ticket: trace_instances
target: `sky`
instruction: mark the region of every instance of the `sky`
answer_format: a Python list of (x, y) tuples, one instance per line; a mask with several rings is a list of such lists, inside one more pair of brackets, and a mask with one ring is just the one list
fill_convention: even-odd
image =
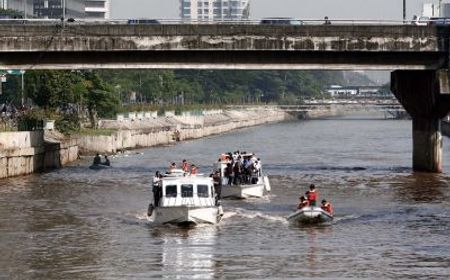
[[(279, 16), (292, 17), (303, 19), (323, 19), (326, 15), (331, 19), (347, 19), (402, 20), (402, 8), (403, 0), (251, 0), (251, 18), (256, 19)], [(175, 19), (179, 19), (179, 0), (111, 0), (112, 18), (117, 19), (142, 18)], [(438, 3), (438, 0), (406, 0), (407, 6), (407, 18), (411, 19), (414, 14), (420, 14), (422, 3), (427, 2)], [(445, 0), (442, 2), (450, 2)]]

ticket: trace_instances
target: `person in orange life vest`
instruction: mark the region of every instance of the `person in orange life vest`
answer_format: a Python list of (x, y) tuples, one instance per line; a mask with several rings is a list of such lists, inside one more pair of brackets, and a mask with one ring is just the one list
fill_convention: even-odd
[(189, 165), (187, 161), (185, 160), (187, 159), (183, 159), (182, 164), (182, 170), (187, 173), (189, 172)]
[(305, 194), (307, 198), (308, 199), (311, 206), (316, 206), (316, 202), (318, 198), (318, 193), (315, 188), (315, 185), (311, 183), (309, 191), (308, 190)]
[(322, 200), (322, 204), (321, 208), (325, 211), (329, 213), (331, 215), (335, 214), (333, 213), (333, 208), (330, 202), (325, 201), (327, 200)]
[(306, 197), (302, 196), (298, 198), (300, 199), (300, 201), (298, 205), (297, 209), (304, 209), (302, 208), (307, 207), (309, 206), (309, 202)]
[(191, 175), (197, 175), (198, 173), (198, 169), (195, 164), (192, 164), (191, 169)]

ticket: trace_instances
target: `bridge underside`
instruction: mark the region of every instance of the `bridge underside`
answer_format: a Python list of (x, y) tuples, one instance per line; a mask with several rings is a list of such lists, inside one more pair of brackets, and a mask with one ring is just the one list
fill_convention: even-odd
[(265, 70), (432, 70), (444, 68), (446, 64), (446, 54), (438, 52), (369, 52), (347, 51), (274, 51), (267, 50), (263, 51), (195, 50), (180, 50), (114, 51), (92, 51), (88, 52), (78, 51), (38, 52), (34, 51), (6, 52), (0, 52), (0, 68), (5, 69), (121, 69), (218, 69)]

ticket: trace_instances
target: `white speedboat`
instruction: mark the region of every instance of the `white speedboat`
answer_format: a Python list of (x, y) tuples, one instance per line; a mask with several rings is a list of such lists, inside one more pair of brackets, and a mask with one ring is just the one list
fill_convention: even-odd
[[(221, 181), (222, 185), (221, 190), (221, 198), (234, 198), (238, 199), (255, 198), (260, 198), (264, 196), (265, 192), (270, 192), (271, 188), (270, 183), (268, 177), (264, 175), (261, 165), (259, 163), (259, 169), (252, 175), (245, 181), (243, 175), (241, 179), (239, 184), (228, 184), (228, 178), (225, 177), (225, 171), (228, 164), (233, 164), (233, 161), (225, 154), (221, 156), (221, 160), (216, 164), (215, 169), (220, 171)], [(255, 157), (253, 154), (241, 154), (240, 156), (249, 160)]]
[(186, 176), (188, 175), (176, 176), (172, 174), (161, 179), (162, 195), (157, 206), (152, 202), (149, 206), (148, 211), (148, 215), (153, 218), (154, 223), (161, 224), (189, 225), (206, 224), (215, 224), (219, 222), (223, 214), (222, 208), (218, 202), (214, 191), (213, 182), (210, 177), (196, 176)]
[(333, 216), (319, 207), (305, 207), (303, 208), (298, 210), (294, 213), (288, 216), (287, 220), (292, 223), (316, 223), (329, 222), (333, 220)]

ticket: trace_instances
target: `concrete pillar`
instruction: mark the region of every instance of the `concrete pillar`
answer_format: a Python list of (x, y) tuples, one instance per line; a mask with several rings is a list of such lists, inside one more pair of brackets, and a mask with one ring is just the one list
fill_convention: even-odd
[(442, 139), (440, 129), (440, 121), (450, 110), (449, 94), (441, 94), (446, 81), (441, 80), (448, 76), (432, 70), (414, 71), (408, 71), (400, 70), (392, 73), (391, 78), (391, 90), (413, 119), (413, 168), (415, 171), (436, 172), (442, 172)]
[(436, 172), (442, 172), (442, 140), (440, 128), (440, 119), (427, 119), (415, 117), (413, 120), (413, 170), (417, 171)]

